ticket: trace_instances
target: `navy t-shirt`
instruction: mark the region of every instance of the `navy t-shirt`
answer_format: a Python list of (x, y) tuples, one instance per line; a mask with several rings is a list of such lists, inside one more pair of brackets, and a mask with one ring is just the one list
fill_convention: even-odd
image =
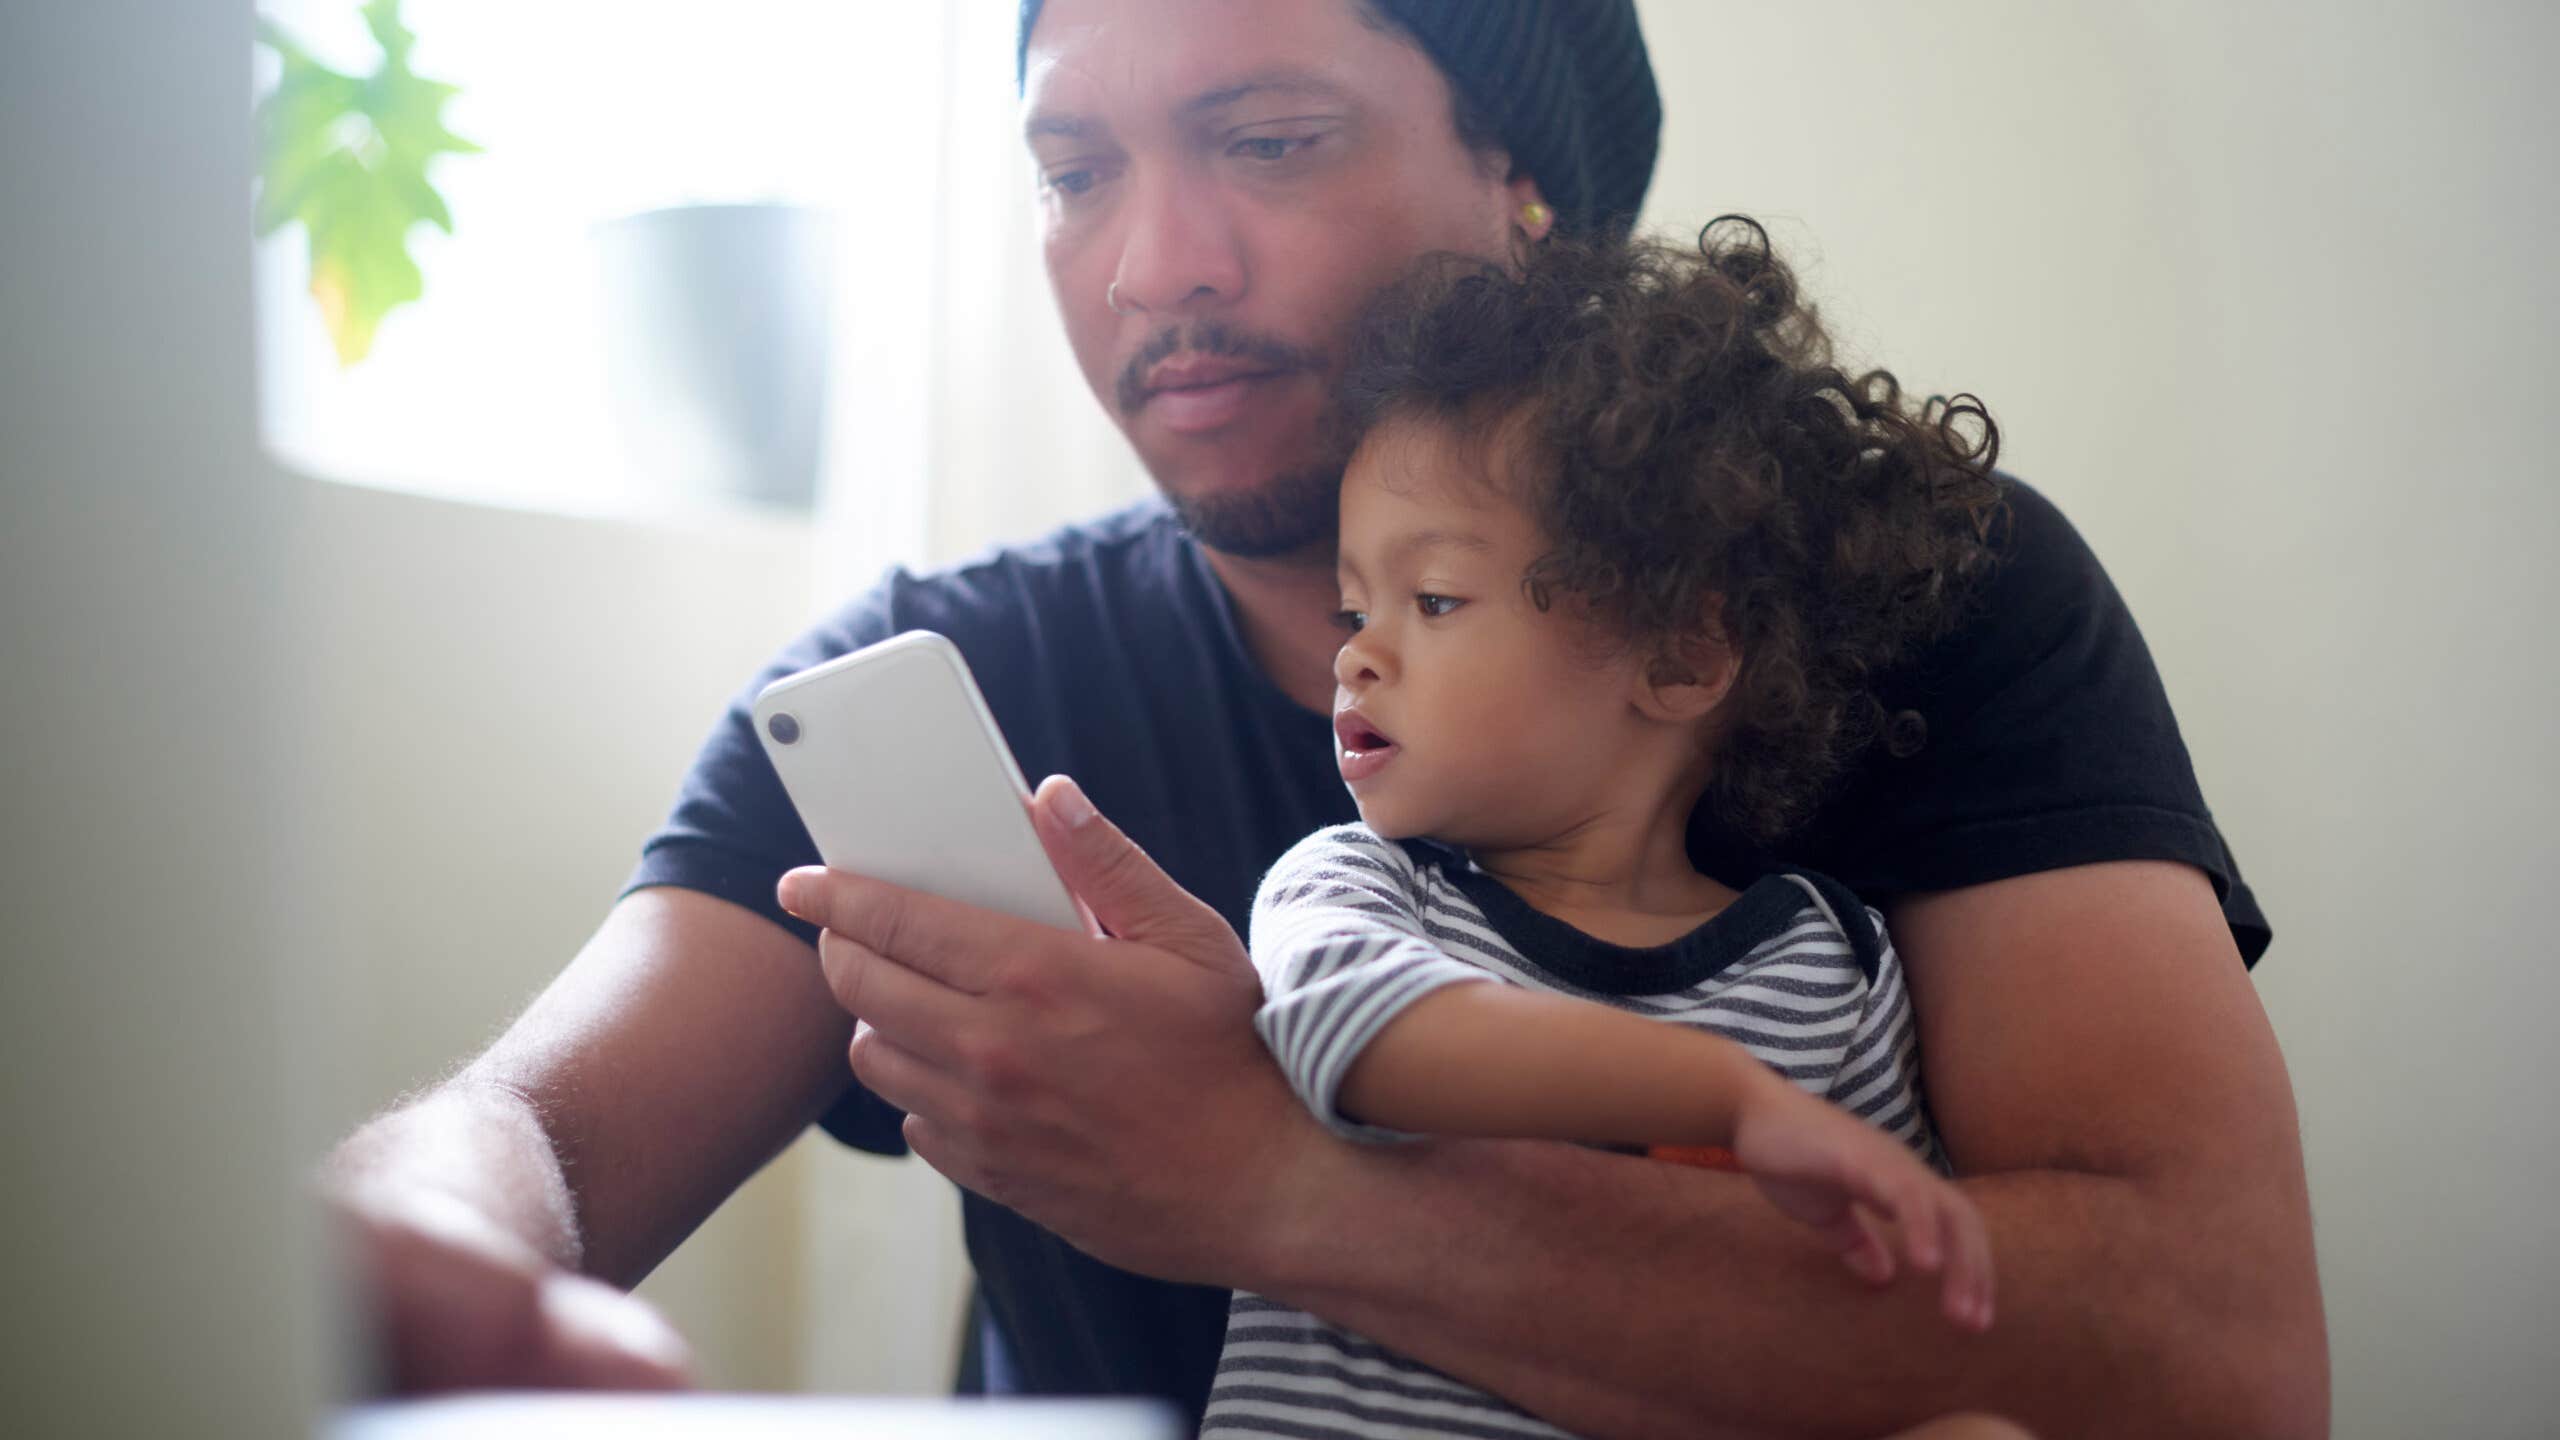
[[(899, 572), (788, 646), (738, 693), (699, 754), (666, 825), (648, 841), (629, 888), (675, 884), (731, 900), (812, 941), (813, 930), (776, 907), (777, 876), (819, 859), (751, 730), (749, 704), (768, 681), (910, 629), (939, 631), (961, 649), (1026, 776), (1066, 773), (1176, 880), (1244, 932), (1260, 875), (1301, 836), (1357, 817), (1336, 769), (1329, 717), (1298, 707), (1252, 661), (1220, 581), (1162, 502), (1156, 500), (926, 577)], [(2170, 859), (2210, 875), (2244, 959), (2254, 964), (2270, 932), (2204, 804), (2158, 676), (2129, 612), (2081, 538), (2039, 493), (2012, 487), (2000, 563), (1961, 630), (1878, 688), (1907, 744), (1872, 747), (1811, 824), (1774, 854), (1734, 843), (1703, 817), (1691, 829), (1700, 868), (1738, 885), (1780, 861), (1828, 873), (1879, 906), (1902, 894), (2111, 859)], [(984, 1377), (994, 1391), (1161, 1395), (1199, 1418), (1221, 1344), (1228, 1292), (1143, 1278), (1097, 1262), (1011, 1211), (963, 1191), (964, 1231), (979, 1281)], [(882, 1154), (904, 1154), (899, 1114), (848, 1077), (847, 1092), (821, 1122), (840, 1141)]]

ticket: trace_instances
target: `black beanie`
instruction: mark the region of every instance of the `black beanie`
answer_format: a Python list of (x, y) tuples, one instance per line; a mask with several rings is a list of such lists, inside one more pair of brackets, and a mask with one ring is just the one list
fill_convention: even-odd
[[(1488, 121), (1518, 167), (1536, 180), (1564, 232), (1622, 234), (1630, 228), (1654, 170), (1661, 122), (1660, 101), (1632, 0), (1364, 0), (1412, 33), (1465, 100)], [(1029, 35), (1041, 10), (1041, 0), (1021, 0), (1017, 47), (1017, 85), (1021, 82)]]

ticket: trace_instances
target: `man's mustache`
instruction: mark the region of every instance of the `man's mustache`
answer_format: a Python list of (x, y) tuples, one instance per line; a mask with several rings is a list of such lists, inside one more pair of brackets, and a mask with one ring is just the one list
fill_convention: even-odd
[(1275, 373), (1323, 370), (1325, 359), (1320, 353), (1268, 336), (1249, 334), (1216, 321), (1199, 321), (1184, 325), (1169, 326), (1152, 336), (1126, 364), (1116, 385), (1116, 400), (1123, 415), (1135, 414), (1149, 396), (1147, 377), (1155, 366), (1178, 353), (1243, 360)]

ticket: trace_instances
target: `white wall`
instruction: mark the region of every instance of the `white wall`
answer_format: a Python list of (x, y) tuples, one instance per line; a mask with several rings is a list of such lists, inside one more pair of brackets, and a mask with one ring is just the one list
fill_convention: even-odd
[[(338, 994), (347, 1089), (329, 1098), (329, 1125), (339, 1130), (476, 1053), (557, 972), (602, 917), (720, 707), (781, 643), (898, 558), (947, 558), (1136, 493), (1125, 450), (1084, 445), (1063, 465), (1055, 443), (1027, 446), (1047, 463), (1025, 467), (1003, 441), (1100, 421), (1078, 385), (1039, 404), (1000, 404), (987, 375), (1066, 363), (1027, 244), (1027, 183), (1011, 133), (1010, 17), (974, 9), (883, 18), (875, 43), (925, 68), (950, 65), (977, 93), (951, 103), (955, 128), (992, 163), (947, 184), (932, 142), (874, 160), (927, 223), (849, 235), (847, 255), (904, 279), (839, 285), (838, 411), (826, 503), (816, 523), (699, 511), (606, 521), (469, 505), (325, 482), (305, 482), (288, 555), (295, 594), (299, 755), (311, 778), (323, 914), (347, 977)], [(749, 1183), (640, 1287), (695, 1345), (700, 1379), (722, 1388), (929, 1393), (948, 1387), (966, 1274), (953, 1188), (921, 1163), (880, 1161), (812, 1135)], [(940, 258), (951, 234), (964, 256), (993, 252), (1005, 278), (992, 285)], [(914, 334), (948, 308), (963, 318), (921, 366)], [(971, 323), (993, 303), (1030, 316), (1030, 338)], [(932, 121), (875, 116), (882, 131), (931, 136)], [(910, 92), (886, 86), (852, 102), (866, 114)]]
[[(330, 1128), (341, 1132), (406, 1089), (437, 1079), (487, 1042), (565, 964), (605, 913), (727, 697), (811, 618), (809, 526), (750, 514), (701, 513), (661, 520), (591, 520), (498, 509), (307, 481), (296, 535), (296, 756), (314, 791), (316, 889), (329, 898), (330, 951), (349, 973), (338, 1000), (350, 1085), (330, 1099)], [(958, 1268), (954, 1192), (926, 1167), (857, 1156), (813, 1135), (747, 1185), (640, 1287), (694, 1343), (704, 1384), (739, 1389), (917, 1390), (947, 1385), (954, 1331), (913, 1318), (918, 1308), (950, 1310)], [(815, 1293), (821, 1274), (862, 1291), (851, 1300)]]
[(2560, 12), (2536, 4), (2062, 5), (1986, 0), (1906, 6), (1642, 0), (1669, 121), (1649, 219), (1682, 230), (1729, 209), (1768, 219), (1857, 347), (1922, 390), (1978, 390), (2004, 425), (2007, 461), (2071, 513), (2127, 593), (2160, 662), (2210, 799), (2278, 933), (2257, 975), (2300, 1092), (2332, 1331), (2339, 1435), (2547, 1435), (2560, 1393), (2560, 1232), (2544, 1215), (2560, 1152), (2540, 1069), (2559, 989), (2543, 900), (2560, 850), (2542, 813), (2556, 793), (2550, 743), (2560, 683), (2550, 548), (2560, 535), (2552, 390), (2560, 294), (2546, 249), (2560, 222), (2559, 114), (2544, 72), (2560, 41)]
[[(685, 525), (569, 519), (305, 480), (292, 546), (297, 660), (294, 749), (314, 794), (315, 887), (325, 898), (330, 952), (346, 970), (338, 1001), (349, 1086), (332, 1098), (332, 1129), (342, 1132), (401, 1092), (439, 1078), (484, 1044), (567, 962), (605, 913), (722, 702), (804, 617), (805, 528), (741, 519)], [(646, 1287), (697, 1345), (705, 1378), (737, 1387), (790, 1388), (797, 1379), (798, 1150), (723, 1209)]]
[(290, 1158), (312, 1135), (294, 1095), (315, 1073), (301, 1044), (318, 1022), (302, 983), (310, 960), (293, 900), (295, 795), (274, 727), (281, 539), (290, 493), (257, 456), (253, 426), (245, 197), (250, 153), (247, 5), (13, 5), (0, 20), (0, 1157), (0, 1434), (282, 1436), (306, 1428), (323, 1382), (319, 1289)]

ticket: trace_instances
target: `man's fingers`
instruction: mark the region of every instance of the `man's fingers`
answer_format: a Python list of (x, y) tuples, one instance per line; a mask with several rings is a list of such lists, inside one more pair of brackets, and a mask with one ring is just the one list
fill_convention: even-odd
[(1042, 781), (1033, 799), (1034, 827), (1060, 877), (1110, 935), (1144, 941), (1196, 960), (1204, 958), (1185, 940), (1214, 942), (1221, 952), (1236, 950), (1231, 930), (1218, 914), (1178, 885), (1111, 821), (1100, 815), (1072, 779), (1055, 774)]
[(893, 962), (831, 930), (821, 932), (818, 949), (825, 979), (838, 1004), (859, 1021), (886, 1032), (901, 1045), (943, 1059), (950, 1059), (949, 1043), (974, 1013), (968, 996), (935, 978)]
[(650, 1305), (601, 1282), (560, 1270), (459, 1199), (431, 1191), (362, 1200), (336, 1199), (382, 1343), (382, 1380), (400, 1393), (519, 1387), (665, 1389), (689, 1384), (690, 1355), (683, 1341)]
[(902, 1135), (915, 1155), (957, 1185), (991, 1199), (999, 1199), (991, 1191), (991, 1180), (972, 1154), (953, 1141), (947, 1133), (925, 1116), (911, 1113), (902, 1126)]
[(848, 1060), (853, 1074), (877, 1098), (912, 1115), (955, 1117), (971, 1102), (966, 1088), (926, 1057), (863, 1024), (848, 1049)]
[(1044, 937), (1054, 938), (1061, 932), (1029, 921), (862, 876), (816, 867), (802, 867), (780, 877), (776, 899), (788, 913), (968, 994), (987, 993), (1004, 958)]
[(530, 1382), (544, 1387), (621, 1390), (658, 1390), (688, 1388), (692, 1356), (684, 1342), (651, 1306), (602, 1282), (563, 1271), (545, 1276), (539, 1294), (546, 1352)]

